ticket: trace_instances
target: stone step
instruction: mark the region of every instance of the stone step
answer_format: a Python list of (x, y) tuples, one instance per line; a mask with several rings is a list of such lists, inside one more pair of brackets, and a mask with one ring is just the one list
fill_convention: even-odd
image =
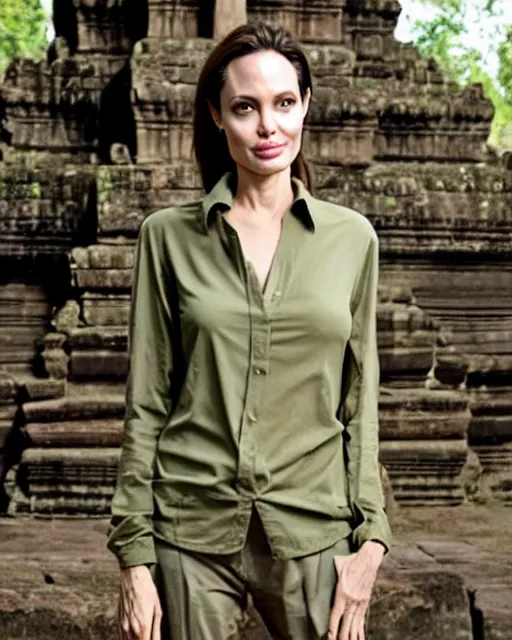
[[(428, 440), (437, 441), (465, 439), (471, 415), (468, 408), (468, 394), (457, 391), (415, 389), (391, 390), (384, 388), (380, 392), (379, 409), (380, 437), (382, 441)], [(428, 450), (422, 447), (423, 453), (420, 458), (424, 460)], [(397, 444), (389, 446), (400, 446)], [(408, 444), (403, 445), (407, 448)]]
[(497, 415), (473, 417), (470, 422), (468, 436), (469, 440), (471, 444), (499, 444), (503, 442), (512, 442), (512, 408), (511, 406), (509, 415)]
[(85, 421), (93, 419), (116, 418), (123, 418), (125, 410), (125, 402), (124, 395), (116, 391), (109, 394), (101, 393), (102, 387), (96, 386), (98, 395), (89, 395), (84, 392), (81, 396), (75, 395), (68, 395), (62, 398), (37, 402), (30, 402), (23, 404), (22, 408), (23, 419), (26, 424), (36, 422), (56, 422), (78, 420)]
[(72, 350), (79, 349), (111, 349), (117, 351), (125, 351), (127, 346), (127, 337), (128, 329), (126, 325), (118, 325), (114, 326), (93, 326), (74, 329), (68, 335), (67, 343)]
[(476, 390), (471, 393), (470, 398), (470, 405), (472, 416), (507, 415), (512, 415), (512, 391), (509, 389), (497, 389), (492, 391), (480, 392)]
[(96, 447), (117, 447), (121, 445), (123, 432), (124, 420), (89, 420), (84, 422), (80, 421), (67, 421), (52, 423), (30, 423), (26, 428), (31, 447), (67, 448)]
[(455, 415), (451, 414), (430, 412), (415, 414), (400, 413), (396, 415), (382, 411), (379, 414), (380, 440), (409, 440), (420, 439), (445, 440), (466, 438), (469, 416), (467, 412), (461, 412)]
[(127, 294), (103, 294), (87, 292), (82, 295), (83, 313), (84, 319), (87, 324), (93, 326), (102, 326), (108, 328), (111, 326), (122, 326), (126, 327), (129, 325), (130, 309), (130, 296)]
[(71, 353), (69, 365), (69, 378), (74, 381), (85, 380), (125, 380), (127, 376), (129, 361), (128, 354), (124, 352), (101, 349), (84, 351), (76, 350)]
[(391, 484), (396, 502), (418, 505), (428, 505), (459, 504), (464, 499), (464, 493), (459, 475), (466, 461), (468, 450), (466, 438), (453, 440), (412, 440), (382, 441), (380, 445), (380, 459), (386, 468)]
[(468, 406), (468, 397), (466, 393), (458, 391), (446, 390), (406, 389), (401, 390), (391, 389), (387, 389), (384, 385), (381, 389), (379, 401), (379, 409), (392, 413), (401, 412), (406, 412), (412, 415), (416, 412), (433, 413), (441, 412), (448, 415), (465, 411)]
[(67, 514), (104, 515), (109, 513), (117, 476), (117, 469), (120, 452), (119, 448), (85, 448), (29, 448), (24, 451), (19, 465), (17, 488), (9, 506), (10, 513)]

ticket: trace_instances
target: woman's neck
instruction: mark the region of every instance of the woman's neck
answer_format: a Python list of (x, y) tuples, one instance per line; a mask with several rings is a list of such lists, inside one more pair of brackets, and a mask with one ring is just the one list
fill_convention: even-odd
[(247, 213), (254, 221), (261, 220), (261, 222), (283, 216), (292, 204), (294, 196), (291, 180), (291, 173), (290, 169), (268, 176), (260, 176), (237, 167), (237, 187), (233, 205)]

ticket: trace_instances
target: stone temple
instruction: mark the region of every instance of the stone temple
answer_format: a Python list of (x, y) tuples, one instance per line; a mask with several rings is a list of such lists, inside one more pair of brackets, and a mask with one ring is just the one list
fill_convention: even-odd
[(393, 33), (400, 10), (397, 0), (290, 0), (211, 3), (197, 0), (56, 0), (54, 10), (56, 37), (48, 52), (48, 62), (14, 59), (0, 88), (2, 157), (0, 164), (0, 440), (3, 507), (13, 513), (56, 514), (106, 514), (113, 491), (124, 410), (127, 326), (135, 238), (142, 219), (156, 209), (196, 198), (202, 193), (191, 153), (192, 100), (199, 67), (217, 36), (246, 19), (261, 19), (289, 27), (303, 42), (314, 71), (314, 97), (304, 137), (305, 150), (313, 168), (317, 195), (362, 211), (377, 229), (381, 246), (381, 280), (378, 324), (381, 365), (381, 457), (395, 501), (417, 505), (454, 504), (474, 496), (512, 502), (512, 174), (491, 156), (486, 146), (493, 109), (477, 85), (462, 92), (445, 81), (434, 63), (421, 59), (413, 47), (396, 42)]
[(314, 96), (303, 139), (314, 173), (316, 195), (362, 211), (371, 221), (380, 236), (381, 268), (378, 325), (381, 368), (381, 459), (394, 501), (418, 506), (456, 504), (468, 499), (512, 501), (512, 174), (485, 147), (494, 110), (478, 85), (461, 91), (446, 81), (434, 63), (422, 59), (413, 47), (396, 42), (393, 35), (400, 9), (398, 0), (249, 0), (245, 2), (180, 0), (54, 0), (55, 39), (44, 62), (14, 59), (0, 88), (0, 448), (1, 508), (9, 513), (107, 515), (114, 485), (123, 424), (127, 329), (135, 238), (143, 218), (156, 209), (198, 198), (202, 194), (191, 151), (192, 100), (199, 67), (217, 38), (242, 21), (260, 19), (286, 26), (303, 42), (314, 72)]
[(303, 43), (314, 71), (314, 94), (304, 137), (305, 150), (313, 169), (316, 195), (364, 212), (379, 233), (381, 254), (378, 330), (381, 370), (381, 459), (391, 501), (412, 506), (455, 505), (470, 500), (512, 502), (512, 174), (485, 146), (494, 110), (478, 85), (462, 91), (446, 82), (435, 63), (421, 59), (415, 48), (395, 41), (393, 34), (401, 7), (397, 0), (99, 0), (54, 0), (55, 39), (44, 62), (16, 58), (8, 68), (0, 96), (0, 510), (10, 514), (106, 516), (114, 487), (124, 416), (124, 387), (127, 371), (127, 330), (135, 238), (142, 220), (156, 209), (198, 198), (202, 192), (191, 152), (192, 102), (200, 65), (216, 39), (243, 21), (259, 19), (287, 26)]

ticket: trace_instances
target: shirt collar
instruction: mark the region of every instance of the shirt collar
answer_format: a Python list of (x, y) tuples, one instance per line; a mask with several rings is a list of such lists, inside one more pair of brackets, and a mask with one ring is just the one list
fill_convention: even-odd
[[(234, 172), (226, 172), (212, 189), (203, 199), (200, 213), (201, 217), (201, 224), (204, 232), (207, 232), (211, 221), (211, 217), (216, 213), (228, 211), (232, 207), (235, 184), (234, 186)], [(292, 176), (294, 198), (291, 210), (301, 221), (307, 229), (313, 232), (315, 231), (314, 214), (314, 199), (301, 180)]]

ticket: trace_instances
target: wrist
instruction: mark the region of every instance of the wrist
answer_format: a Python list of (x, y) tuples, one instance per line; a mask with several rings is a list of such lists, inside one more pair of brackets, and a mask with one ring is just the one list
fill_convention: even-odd
[(382, 543), (376, 540), (366, 540), (361, 547), (361, 550), (366, 554), (374, 558), (381, 560), (385, 554), (386, 548)]
[(142, 564), (138, 564), (140, 565), (134, 565), (127, 567), (121, 568), (121, 573), (123, 574), (127, 574), (136, 573), (144, 569), (149, 569), (151, 565)]

